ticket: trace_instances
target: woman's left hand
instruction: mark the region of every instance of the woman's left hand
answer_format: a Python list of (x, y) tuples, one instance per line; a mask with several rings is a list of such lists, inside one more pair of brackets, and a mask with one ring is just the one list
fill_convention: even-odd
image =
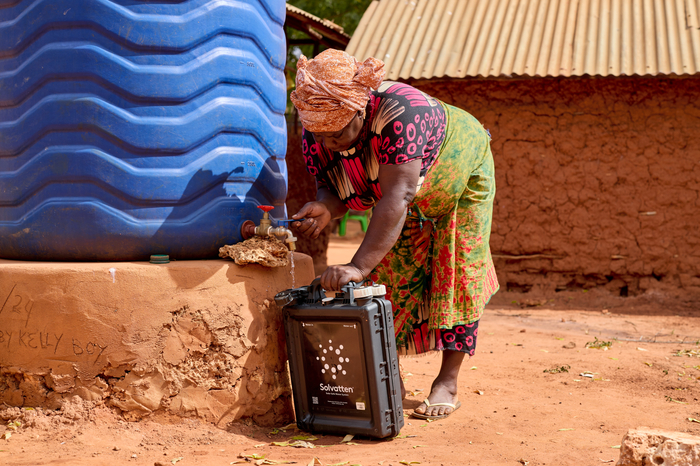
[(347, 264), (343, 265), (335, 265), (329, 266), (321, 276), (321, 284), (324, 289), (328, 291), (337, 291), (341, 289), (341, 287), (351, 281), (360, 282), (365, 278), (360, 270), (355, 266), (351, 264)]

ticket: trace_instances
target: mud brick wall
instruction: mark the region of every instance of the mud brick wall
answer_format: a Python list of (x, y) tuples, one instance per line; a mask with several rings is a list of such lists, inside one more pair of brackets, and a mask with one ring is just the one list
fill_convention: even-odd
[(700, 78), (564, 78), (426, 81), (410, 83), (445, 102), (470, 111), (491, 132), (497, 177), (497, 191), (491, 244), (501, 284), (510, 289), (540, 287), (551, 289), (606, 287), (612, 292), (632, 295), (651, 289), (699, 290), (700, 282)]

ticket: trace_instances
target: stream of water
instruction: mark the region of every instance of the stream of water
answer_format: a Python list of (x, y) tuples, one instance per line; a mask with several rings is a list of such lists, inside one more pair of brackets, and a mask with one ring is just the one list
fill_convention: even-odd
[(292, 288), (295, 288), (295, 269), (294, 256), (294, 252), (290, 250), (290, 259), (291, 263), (290, 272), (292, 279)]

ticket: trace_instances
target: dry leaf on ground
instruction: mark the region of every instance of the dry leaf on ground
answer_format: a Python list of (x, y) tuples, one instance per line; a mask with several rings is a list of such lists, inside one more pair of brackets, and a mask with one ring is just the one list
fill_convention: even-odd
[(272, 442), (272, 445), (279, 446), (286, 446), (298, 448), (317, 448), (315, 447), (317, 446), (312, 443), (305, 441), (299, 440), (295, 440), (297, 441), (289, 442), (290, 441), (284, 442)]
[(21, 427), (22, 423), (18, 420), (16, 420), (8, 422), (7, 427), (7, 428), (12, 430), (15, 431), (20, 427)]
[(291, 439), (292, 440), (298, 440), (313, 441), (318, 440), (318, 437), (316, 437), (312, 435), (301, 435), (297, 436), (293, 436)]

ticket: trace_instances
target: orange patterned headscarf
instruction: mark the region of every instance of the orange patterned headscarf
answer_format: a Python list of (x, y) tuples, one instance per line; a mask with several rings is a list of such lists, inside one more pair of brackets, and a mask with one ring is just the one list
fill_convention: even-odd
[(343, 129), (352, 119), (357, 111), (364, 110), (368, 101), (370, 88), (377, 89), (385, 76), (384, 62), (371, 57), (360, 63), (355, 58), (340, 50), (328, 49), (309, 61), (303, 54), (297, 62), (296, 88), (291, 94), (290, 98), (297, 109), (302, 123), (305, 129), (312, 132), (334, 132)]

